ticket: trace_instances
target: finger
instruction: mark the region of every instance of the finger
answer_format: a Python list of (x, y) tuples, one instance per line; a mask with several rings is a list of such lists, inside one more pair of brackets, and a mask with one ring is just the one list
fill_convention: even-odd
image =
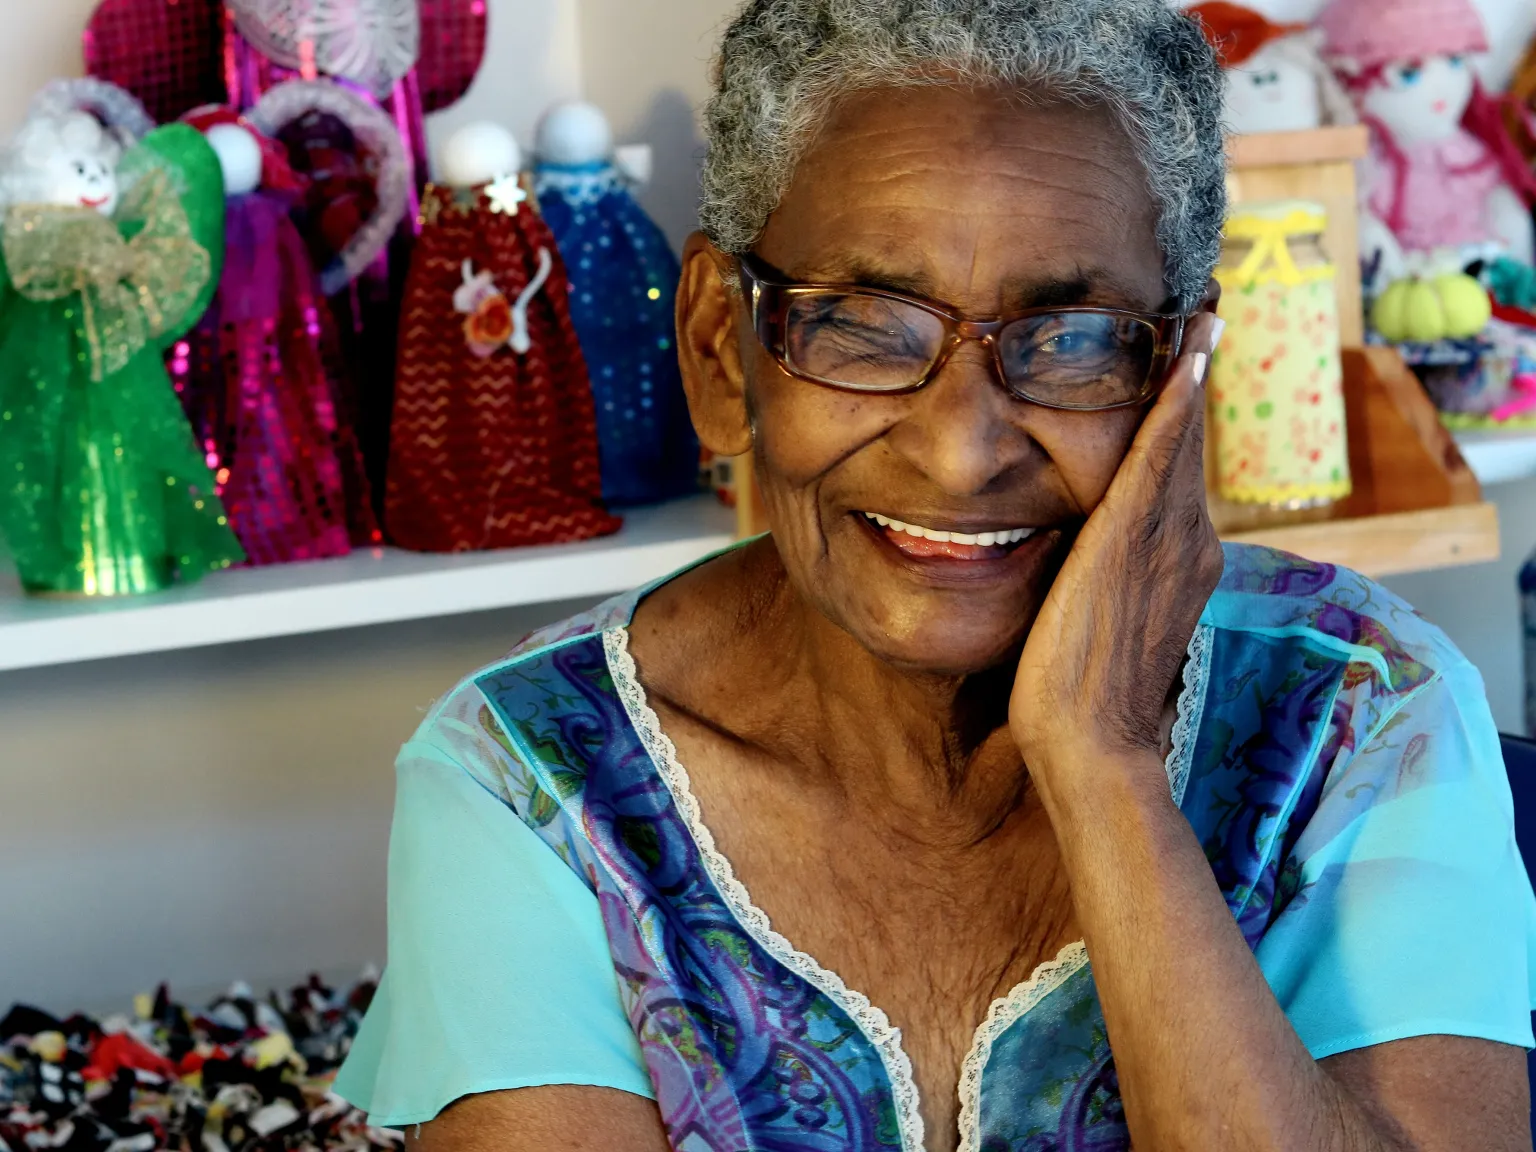
[(1115, 498), (1117, 486), (1135, 487), (1149, 481), (1157, 491), (1163, 490), (1186, 457), (1203, 455), (1203, 430), (1205, 403), (1204, 377), (1208, 372), (1209, 355), (1191, 350), (1177, 360), (1168, 382), (1141, 426), (1106, 496), (1106, 503)]

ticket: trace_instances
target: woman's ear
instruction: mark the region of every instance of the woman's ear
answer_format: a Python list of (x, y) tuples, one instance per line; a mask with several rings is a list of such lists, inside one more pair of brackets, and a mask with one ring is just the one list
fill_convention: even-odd
[(683, 382), (694, 426), (702, 445), (720, 456), (739, 456), (752, 449), (752, 438), (738, 328), (741, 311), (739, 296), (728, 288), (726, 277), (734, 273), (734, 262), (714, 247), (702, 233), (695, 232), (685, 245), (677, 308), (678, 349)]

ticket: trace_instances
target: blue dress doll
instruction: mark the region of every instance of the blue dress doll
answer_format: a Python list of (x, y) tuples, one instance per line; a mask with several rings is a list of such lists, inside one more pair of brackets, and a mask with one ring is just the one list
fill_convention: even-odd
[(663, 501), (698, 489), (699, 451), (686, 406), (677, 359), (674, 302), (681, 270), (665, 236), (636, 202), (613, 159), (612, 132), (601, 112), (589, 104), (567, 103), (549, 110), (538, 129), (535, 185), (540, 207), (567, 264), (573, 318), (590, 373), (600, 444), (603, 497), (610, 506), (630, 506)]

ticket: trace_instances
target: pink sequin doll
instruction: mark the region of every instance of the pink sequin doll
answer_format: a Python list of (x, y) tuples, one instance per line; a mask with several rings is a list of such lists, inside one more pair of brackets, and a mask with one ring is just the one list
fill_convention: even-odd
[(1362, 118), (1372, 128), (1372, 152), (1363, 187), (1362, 254), (1368, 263), (1381, 259), (1381, 283), (1402, 275), (1404, 252), (1459, 248), (1469, 257), (1499, 253), (1529, 264), (1533, 258), (1533, 229), (1529, 206), (1536, 198), (1536, 176), (1524, 165), (1502, 121), (1500, 105), (1483, 91), (1467, 57), (1489, 49), (1485, 26), (1470, 0), (1336, 0), (1318, 17), (1327, 56), (1354, 97)]
[[(311, 108), (319, 95), (356, 115), (378, 115), (376, 110), (331, 85), (302, 83), (276, 88), (248, 121), (224, 106), (195, 110), (186, 119), (205, 133), (224, 166), (226, 200), (226, 259), (218, 292), (201, 325), (172, 351), (173, 378), (205, 451), (233, 527), (253, 565), (340, 556), (357, 546), (381, 541), (342, 377), (344, 372), (335, 325), (308, 248), (290, 216), (306, 185), (288, 164), (284, 151), (257, 127), (265, 108)], [(387, 219), (376, 240), (380, 248), (391, 230)], [(396, 181), (404, 183), (403, 163), (395, 165)]]

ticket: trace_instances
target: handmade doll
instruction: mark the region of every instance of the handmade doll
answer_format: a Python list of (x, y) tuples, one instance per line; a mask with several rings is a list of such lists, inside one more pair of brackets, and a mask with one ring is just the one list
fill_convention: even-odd
[(118, 141), (88, 112), (32, 115), (9, 149), (0, 183), (0, 474), (6, 478), (0, 525), (28, 592), (115, 595), (149, 592), (243, 559), (214, 490), (214, 484), (162, 365), (161, 355), (202, 313), (222, 255), (222, 182), (218, 158), (197, 131), (182, 124), (161, 128), (123, 155)]
[(380, 542), (344, 388), (335, 326), (307, 248), (289, 215), (305, 184), (290, 169), (282, 150), (227, 107), (190, 113), (188, 121), (204, 132), (223, 164), (226, 201), (225, 262), (218, 292), (199, 326), (172, 350), (176, 386), (215, 475), (231, 523), (252, 564), (267, 564), (345, 555), (353, 545)]
[(547, 112), (538, 129), (535, 187), (544, 216), (564, 257), (570, 280), (571, 310), (592, 383), (600, 445), (604, 500), (614, 505), (637, 505), (675, 497), (698, 488), (698, 450), (681, 385), (674, 314), (679, 266), (665, 236), (638, 205), (614, 161), (611, 130), (601, 111), (589, 104), (568, 102)]
[(1384, 280), (1396, 279), (1403, 269), (1394, 245), (1407, 252), (1457, 247), (1468, 258), (1504, 253), (1528, 264), (1533, 260), (1533, 231), (1529, 205), (1536, 197), (1536, 176), (1525, 166), (1505, 129), (1498, 106), (1482, 91), (1467, 56), (1488, 50), (1485, 28), (1470, 0), (1335, 0), (1319, 17), (1327, 56), (1352, 94), (1363, 119), (1372, 129), (1372, 154), (1365, 173), (1361, 252), (1368, 264), (1379, 259), (1389, 266)]
[(1221, 59), (1225, 79), (1228, 126), (1233, 133), (1246, 134), (1308, 130), (1327, 124), (1353, 124), (1357, 118), (1348, 96), (1319, 53), (1319, 37), (1301, 24), (1275, 24), (1255, 10), (1223, 0), (1215, 0), (1188, 9), (1200, 22)]
[(413, 550), (449, 552), (583, 539), (615, 531), (620, 521), (603, 511), (592, 395), (568, 305), (565, 275), (554, 239), (518, 179), (519, 157), (515, 141), (497, 125), (472, 123), (448, 138), (442, 157), (444, 184), (429, 187), (406, 288), (386, 498), (386, 530), (396, 544)]

